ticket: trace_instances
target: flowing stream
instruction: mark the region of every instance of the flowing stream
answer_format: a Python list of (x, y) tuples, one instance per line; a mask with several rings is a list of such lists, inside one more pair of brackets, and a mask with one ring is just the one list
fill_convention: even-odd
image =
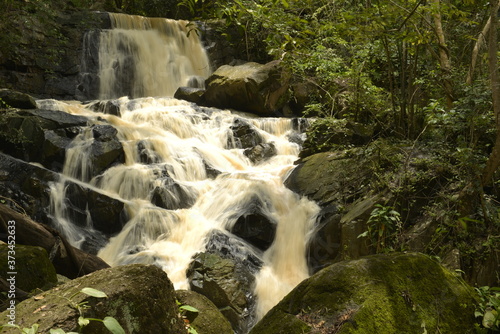
[[(131, 263), (149, 263), (162, 267), (178, 290), (189, 288), (185, 272), (195, 253), (204, 251), (208, 235), (214, 231), (228, 234), (239, 217), (248, 213), (248, 209), (257, 202), (261, 204), (259, 210), (269, 221), (276, 223), (276, 232), (272, 245), (263, 252), (247, 245), (263, 261), (263, 265), (256, 275), (254, 291), (257, 298), (256, 318), (261, 317), (302, 280), (308, 277), (306, 248), (319, 209), (315, 203), (300, 197), (285, 187), (282, 183), (293, 167), (301, 146), (292, 139), (303, 135), (291, 119), (277, 118), (260, 118), (232, 111), (201, 107), (171, 97), (173, 88), (186, 84), (190, 76), (208, 76), (208, 65), (185, 66), (186, 56), (167, 57), (180, 51), (171, 49), (167, 31), (161, 38), (155, 30), (150, 30), (151, 22), (138, 22), (136, 18), (127, 24), (128, 30), (117, 29), (103, 37), (111, 41), (101, 45), (111, 57), (120, 60), (131, 56), (135, 64), (134, 96), (158, 96), (134, 98), (122, 97), (111, 101), (119, 108), (120, 117), (92, 111), (89, 106), (75, 102), (38, 100), (40, 108), (63, 110), (68, 113), (87, 116), (92, 124), (112, 124), (125, 151), (125, 163), (113, 166), (99, 175), (92, 175), (88, 149), (94, 139), (86, 129), (76, 137), (67, 153), (61, 181), (52, 186), (52, 214), (60, 229), (74, 245), (79, 246), (88, 238), (95, 237), (92, 219), (88, 216), (86, 226), (75, 226), (65, 212), (65, 180), (80, 183), (125, 203), (128, 219), (123, 229), (102, 247), (97, 255), (113, 266)], [(262, 138), (264, 144), (273, 144), (276, 155), (253, 162), (237, 144), (238, 140), (231, 129), (235, 122), (246, 123)], [(138, 43), (135, 51), (115, 56), (110, 52), (113, 38), (139, 34), (143, 40), (160, 38), (149, 52), (164, 52), (160, 64), (141, 63), (145, 51)], [(101, 96), (115, 99), (113, 88), (121, 77), (104, 72), (116, 65), (110, 65), (108, 58), (102, 57)], [(153, 204), (154, 193), (160, 188), (166, 191), (174, 209), (166, 209)], [(168, 21), (168, 27), (180, 36), (187, 34), (182, 24)], [(181, 75), (164, 74), (153, 66), (168, 67), (170, 61)], [(191, 64), (209, 64), (206, 60), (199, 61), (197, 53), (186, 51), (192, 57)], [(150, 83), (152, 73), (159, 73)], [(202, 69), (201, 73), (189, 72)]]

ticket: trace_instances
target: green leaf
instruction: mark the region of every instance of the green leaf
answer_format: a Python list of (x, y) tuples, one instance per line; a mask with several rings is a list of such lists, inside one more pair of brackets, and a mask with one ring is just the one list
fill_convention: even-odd
[(23, 328), (22, 334), (23, 333), (28, 334), (36, 334), (38, 330), (39, 325), (37, 324), (33, 324), (31, 328)]
[(80, 327), (82, 327), (87, 326), (90, 322), (90, 320), (81, 316), (78, 319), (78, 323)]
[(485, 328), (493, 328), (493, 327), (495, 324), (496, 319), (496, 315), (494, 310), (489, 310), (485, 312), (482, 323)]
[(64, 330), (60, 329), (50, 329), (50, 332), (48, 333), (53, 334), (67, 334)]
[(100, 298), (107, 298), (108, 296), (103, 292), (99, 290), (91, 288), (86, 287), (81, 290), (81, 292), (93, 297)]
[(103, 322), (105, 326), (111, 333), (116, 334), (125, 334), (125, 331), (115, 318), (111, 317), (108, 316), (103, 319)]
[(182, 310), (190, 312), (198, 313), (199, 311), (199, 310), (192, 306), (188, 305), (183, 305), (179, 307), (179, 310)]
[(366, 231), (362, 233), (357, 236), (357, 238), (367, 237), (369, 235), (369, 231)]

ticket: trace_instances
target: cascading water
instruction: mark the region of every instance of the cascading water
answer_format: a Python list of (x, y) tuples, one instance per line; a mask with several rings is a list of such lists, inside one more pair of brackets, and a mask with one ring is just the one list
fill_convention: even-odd
[[(199, 38), (188, 21), (154, 18), (113, 13), (109, 13), (113, 29), (106, 29), (98, 31), (89, 31), (84, 38), (84, 55), (82, 61), (82, 81), (91, 81), (91, 83), (83, 82), (81, 86), (94, 85), (100, 86), (97, 93), (94, 87), (83, 89), (87, 98), (111, 99), (126, 96), (133, 98), (147, 96), (173, 96), (178, 86), (198, 86), (203, 83), (210, 73), (210, 67), (206, 53), (200, 42)], [(85, 72), (98, 72), (92, 74)]]
[[(125, 154), (124, 163), (117, 164), (101, 173), (94, 175), (88, 153), (94, 139), (86, 128), (74, 140), (67, 152), (61, 183), (53, 186), (52, 216), (59, 228), (75, 246), (81, 246), (93, 231), (92, 218), (87, 214), (85, 226), (73, 227), (71, 219), (65, 212), (65, 180), (72, 180), (125, 203), (128, 220), (119, 233), (111, 238), (97, 254), (112, 266), (133, 263), (146, 263), (158, 265), (166, 272), (176, 288), (189, 288), (186, 271), (194, 255), (205, 250), (209, 236), (214, 232), (230, 235), (239, 217), (247, 215), (250, 209), (257, 205), (261, 216), (275, 224), (275, 235), (269, 247), (262, 251), (243, 241), (242, 244), (264, 263), (255, 275), (254, 293), (258, 299), (254, 317), (259, 318), (309, 274), (305, 256), (308, 239), (311, 235), (319, 208), (315, 203), (301, 197), (284, 187), (283, 181), (291, 170), (301, 147), (290, 138), (303, 136), (290, 119), (268, 118), (257, 118), (244, 114), (211, 108), (201, 108), (193, 104), (168, 97), (158, 98), (133, 98), (124, 97), (111, 101), (119, 107), (120, 117), (92, 111), (91, 106), (47, 100), (37, 101), (40, 107), (59, 110), (88, 117), (90, 125), (110, 124), (115, 128)], [(259, 138), (260, 144), (272, 147), (272, 154), (261, 159), (252, 159), (233, 131), (235, 124), (243, 124)], [(143, 47), (137, 44), (138, 50), (131, 52), (135, 68), (148, 67), (138, 59)], [(134, 84), (140, 94), (149, 94), (148, 84), (138, 79)], [(154, 76), (153, 82), (161, 87), (170, 77)], [(104, 37), (112, 39), (124, 32), (120, 28)], [(164, 85), (179, 86), (185, 83), (182, 78)], [(151, 21), (141, 21), (139, 29), (150, 28)], [(101, 84), (102, 95), (114, 96), (107, 89)], [(172, 95), (161, 90), (151, 95)], [(118, 78), (108, 77), (111, 87)], [(139, 24), (137, 17), (132, 17), (133, 25)], [(105, 61), (101, 68), (113, 67)], [(101, 39), (101, 48), (109, 48)], [(141, 30), (142, 35), (150, 32)], [(164, 45), (155, 48), (168, 48)]]

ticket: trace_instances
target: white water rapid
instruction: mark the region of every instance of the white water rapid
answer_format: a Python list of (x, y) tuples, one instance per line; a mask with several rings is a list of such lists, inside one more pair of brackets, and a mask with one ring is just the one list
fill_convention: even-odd
[[(60, 182), (53, 184), (51, 211), (53, 220), (72, 244), (78, 247), (92, 240), (98, 245), (106, 244), (97, 254), (112, 266), (134, 263), (156, 264), (165, 271), (178, 290), (190, 287), (185, 273), (195, 254), (204, 251), (211, 232), (229, 234), (239, 217), (245, 216), (257, 202), (260, 215), (277, 225), (274, 239), (268, 248), (260, 250), (246, 243), (249, 252), (253, 252), (263, 263), (256, 275), (253, 291), (257, 299), (254, 317), (258, 319), (308, 275), (306, 249), (319, 209), (315, 203), (299, 196), (285, 187), (283, 181), (294, 166), (301, 146), (289, 138), (304, 136), (289, 118), (260, 118), (232, 111), (198, 107), (194, 104), (172, 98), (173, 90), (194, 76), (206, 77), (209, 72), (205, 53), (198, 51), (200, 46), (193, 47), (182, 24), (164, 20), (156, 26), (155, 20), (113, 15), (117, 28), (101, 35), (101, 96), (114, 99), (116, 85), (124, 82), (116, 69), (128, 63), (133, 69), (134, 77), (127, 81), (133, 91), (129, 96), (107, 101), (119, 109), (119, 116), (92, 111), (91, 104), (45, 100), (37, 101), (40, 108), (58, 110), (88, 118), (89, 125), (76, 136), (67, 150)], [(69, 181), (125, 203), (127, 220), (121, 231), (109, 239), (96, 229), (88, 208), (81, 213), (85, 222), (77, 225), (66, 208)], [(110, 125), (115, 128), (125, 156), (124, 162), (98, 173), (94, 173), (90, 156), (94, 138), (91, 127)], [(237, 142), (233, 129), (235, 124), (245, 124), (261, 138), (263, 145), (273, 145), (275, 154), (262, 160), (251, 160)], [(152, 204), (159, 189), (169, 201), (166, 206)], [(158, 26), (171, 28), (168, 33), (160, 32)], [(166, 37), (174, 35), (174, 43)], [(133, 39), (135, 43), (124, 42)]]
[(104, 99), (116, 98), (126, 95), (130, 97), (155, 96), (173, 96), (178, 86), (190, 86), (190, 81), (198, 84), (203, 82), (210, 73), (210, 68), (207, 55), (200, 42), (197, 34), (192, 29), (188, 21), (180, 21), (161, 18), (151, 18), (121, 14), (111, 13), (110, 16), (113, 29), (100, 32), (98, 59), (99, 59), (99, 77), (100, 81), (99, 98)]

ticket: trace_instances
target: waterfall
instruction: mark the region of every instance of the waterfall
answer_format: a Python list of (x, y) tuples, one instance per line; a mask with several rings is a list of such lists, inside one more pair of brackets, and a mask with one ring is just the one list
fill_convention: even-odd
[[(96, 101), (86, 104), (48, 100), (37, 101), (40, 108), (55, 109), (87, 117), (89, 125), (76, 136), (68, 148), (60, 182), (53, 185), (51, 209), (54, 222), (73, 245), (80, 247), (93, 238), (100, 257), (113, 266), (135, 263), (155, 264), (165, 271), (177, 289), (189, 288), (186, 271), (195, 254), (205, 251), (213, 231), (230, 236), (240, 217), (245, 217), (256, 207), (261, 217), (276, 227), (268, 246), (261, 249), (243, 239), (235, 238), (262, 263), (255, 275), (254, 293), (257, 299), (254, 318), (260, 318), (300, 282), (308, 276), (306, 248), (314, 227), (319, 208), (315, 203), (294, 193), (282, 184), (294, 167), (304, 135), (291, 119), (257, 117), (232, 111), (201, 107), (170, 97), (176, 88), (187, 84), (192, 77), (207, 77), (209, 73), (208, 61), (196, 35), (187, 33), (186, 22), (111, 14), (114, 29), (100, 32), (99, 54), (100, 95), (120, 111), (111, 115), (95, 110)], [(93, 236), (95, 221), (88, 208), (79, 213), (85, 220), (77, 226), (66, 208), (68, 181), (124, 203), (126, 220), (124, 226), (108, 240), (103, 235)], [(116, 135), (123, 149), (124, 158), (103, 171), (95, 172), (91, 155), (96, 140), (91, 129), (111, 125), (116, 131)], [(234, 129), (239, 126), (245, 127), (245, 135), (252, 134), (258, 144), (245, 145)], [(250, 155), (256, 146), (269, 149), (270, 154), (255, 158)]]
[[(85, 91), (86, 98), (112, 99), (127, 95), (132, 98), (150, 96), (173, 96), (177, 87), (203, 83), (210, 73), (210, 68), (207, 55), (194, 28), (188, 21), (159, 18), (150, 18), (139, 16), (114, 13), (109, 13), (111, 21), (112, 29), (105, 29), (101, 31), (89, 31), (84, 37), (84, 56), (82, 62), (82, 81), (80, 89)], [(89, 75), (88, 71), (97, 73)], [(97, 92), (95, 86), (99, 87)]]

